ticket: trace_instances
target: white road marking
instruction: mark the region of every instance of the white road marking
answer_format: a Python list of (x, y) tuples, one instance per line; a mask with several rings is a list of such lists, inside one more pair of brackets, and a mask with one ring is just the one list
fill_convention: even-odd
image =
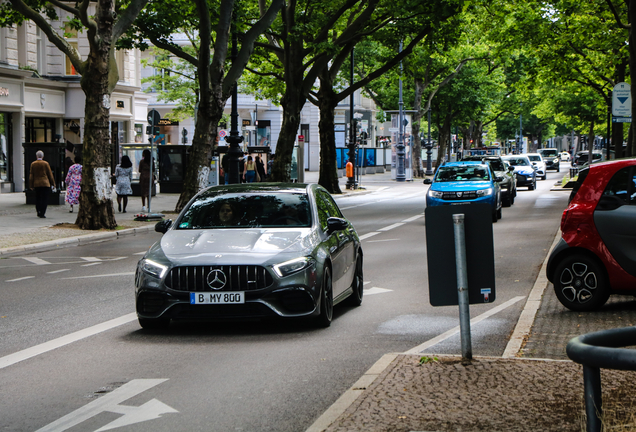
[[(444, 333), (405, 352), (405, 354), (418, 354), (431, 347), (451, 337), (460, 332), (460, 327), (458, 325)], [(517, 296), (498, 306), (470, 320), (471, 326), (507, 308), (525, 298), (524, 296)]]
[(401, 222), (400, 223), (396, 223), (392, 225), (382, 228), (381, 227), (378, 231), (384, 232), (401, 226), (405, 224)]
[(364, 296), (365, 296), (384, 293), (388, 292), (392, 292), (393, 290), (376, 287), (372, 287), (372, 288), (364, 290)]
[(393, 241), (397, 241), (400, 239), (384, 239), (382, 240), (369, 240), (368, 243), (383, 242)]
[(127, 406), (118, 404), (166, 381), (168, 379), (136, 379), (101, 397), (35, 432), (63, 432), (103, 412), (110, 412), (124, 415), (94, 432), (100, 432), (134, 424), (145, 421), (159, 418), (165, 413), (178, 413), (178, 411), (156, 399), (152, 399), (141, 406)]
[(423, 217), (424, 217), (424, 214), (421, 214), (414, 216), (410, 218), (404, 220), (401, 222), (408, 223), (414, 221)]
[(125, 259), (128, 257), (118, 257), (110, 259), (110, 261), (116, 261)]
[(73, 277), (61, 278), (61, 280), (79, 279), (94, 278), (98, 278), (116, 276), (128, 276), (133, 275), (136, 273), (134, 272), (123, 272), (125, 273), (107, 274), (99, 275), (81, 276)]
[(5, 282), (13, 282), (25, 280), (35, 278), (35, 276), (25, 276), (27, 277), (23, 277), (10, 280), (6, 280)]
[(95, 257), (80, 257), (81, 259), (86, 261), (93, 262), (102, 261), (102, 259)]
[(99, 265), (103, 263), (101, 262), (94, 262), (92, 263), (81, 265), (82, 267), (86, 267), (90, 266)]
[(146, 251), (141, 252), (135, 253), (132, 255), (142, 255), (146, 254)]
[(372, 232), (359, 236), (359, 238), (361, 241), (373, 236), (374, 236), (380, 233), (378, 232)]
[(47, 274), (54, 274), (63, 272), (70, 271), (70, 269), (62, 269), (58, 270), (47, 272)]
[(40, 258), (34, 257), (20, 257), (23, 259), (37, 265), (47, 265), (52, 264), (48, 261), (44, 260)]
[(131, 313), (126, 315), (61, 337), (26, 349), (0, 358), (0, 369), (3, 369), (14, 364), (50, 351), (100, 333), (104, 332), (133, 321), (137, 319), (136, 313)]

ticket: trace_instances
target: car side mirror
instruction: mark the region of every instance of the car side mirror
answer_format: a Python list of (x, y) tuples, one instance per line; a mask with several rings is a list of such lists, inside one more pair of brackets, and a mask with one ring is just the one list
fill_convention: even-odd
[(423, 183), (426, 184), (432, 184), (432, 180), (429, 178), (425, 178), (427, 179), (424, 179)]
[(599, 201), (596, 210), (614, 210), (624, 205), (625, 205), (625, 201), (617, 196), (606, 195), (602, 195)]
[(514, 172), (514, 168), (513, 166), (509, 166), (508, 169), (509, 172)]
[(495, 181), (498, 182), (502, 182), (504, 179), (505, 178), (501, 176), (497, 176), (496, 178), (495, 176)]
[(173, 221), (171, 219), (167, 219), (159, 222), (155, 224), (155, 231), (160, 233), (165, 234), (171, 226)]
[(341, 218), (333, 217), (329, 217), (327, 220), (327, 231), (330, 233), (335, 231), (339, 231), (344, 230), (348, 227), (348, 224), (346, 220)]

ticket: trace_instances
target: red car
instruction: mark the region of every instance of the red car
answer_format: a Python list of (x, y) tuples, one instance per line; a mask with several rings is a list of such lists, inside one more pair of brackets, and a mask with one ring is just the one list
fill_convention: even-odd
[(551, 254), (547, 266), (547, 277), (554, 285), (556, 295), (563, 305), (572, 311), (588, 311), (597, 309), (604, 305), (610, 294), (636, 295), (636, 157), (596, 163), (579, 172), (578, 180), (570, 196), (569, 204), (562, 217), (561, 224), (562, 238)]

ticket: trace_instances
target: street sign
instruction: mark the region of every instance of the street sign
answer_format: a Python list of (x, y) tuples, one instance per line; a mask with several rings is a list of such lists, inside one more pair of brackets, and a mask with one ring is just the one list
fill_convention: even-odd
[(227, 134), (225, 130), (221, 130), (218, 132), (219, 136), (219, 137), (224, 138), (226, 135)]
[(157, 110), (153, 109), (148, 114), (147, 119), (149, 124), (152, 125), (158, 125), (161, 119), (161, 116)]
[(614, 86), (612, 94), (612, 115), (618, 117), (631, 117), (632, 113), (631, 90), (630, 84), (622, 82)]
[(185, 137), (189, 134), (188, 133), (187, 129), (183, 128), (182, 131), (182, 136)]
[(631, 123), (632, 121), (631, 115), (630, 117), (616, 117), (612, 116), (612, 122), (615, 123)]
[(392, 128), (394, 127), (388, 129), (390, 130), (388, 131), (393, 132), (397, 132), (400, 130), (397, 128)]

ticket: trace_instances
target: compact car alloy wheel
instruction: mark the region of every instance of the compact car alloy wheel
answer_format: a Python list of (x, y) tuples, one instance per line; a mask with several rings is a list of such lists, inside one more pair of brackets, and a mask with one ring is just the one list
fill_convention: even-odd
[(363, 269), (362, 256), (358, 255), (355, 272), (354, 280), (352, 288), (353, 288), (353, 292), (351, 296), (347, 300), (348, 305), (356, 307), (361, 305), (363, 296), (363, 287), (364, 283), (363, 278)]
[(332, 282), (331, 271), (329, 267), (325, 267), (323, 278), (323, 284), (321, 292), (320, 309), (320, 314), (317, 319), (318, 325), (322, 327), (329, 327), (331, 323), (333, 315), (333, 297)]
[(607, 282), (603, 268), (595, 260), (584, 255), (573, 255), (563, 259), (563, 261), (556, 267), (554, 279), (554, 285), (555, 293), (562, 304), (572, 311), (589, 311), (600, 308), (607, 300), (609, 296), (609, 292), (607, 288)]

